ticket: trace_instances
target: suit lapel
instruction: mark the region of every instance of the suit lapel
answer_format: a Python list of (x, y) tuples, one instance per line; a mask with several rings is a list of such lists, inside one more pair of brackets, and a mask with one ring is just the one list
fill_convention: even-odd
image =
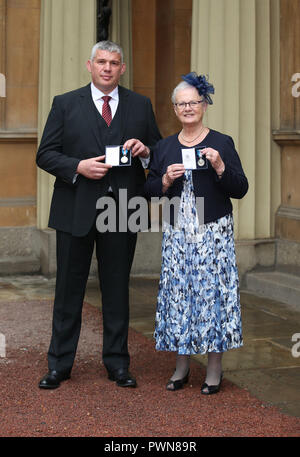
[(124, 141), (123, 142), (125, 132), (127, 115), (128, 115), (129, 103), (129, 91), (121, 86), (120, 85), (118, 89), (119, 91), (119, 101), (118, 110), (120, 110), (120, 126), (119, 133), (118, 144), (122, 144)]
[(95, 108), (93, 100), (91, 95), (91, 91), (90, 84), (89, 84), (83, 88), (80, 94), (80, 100), (81, 108), (83, 112), (83, 118), (87, 125), (87, 129), (91, 130), (94, 137), (98, 145), (100, 150), (103, 150), (104, 145), (103, 145), (100, 133), (100, 131), (96, 116), (95, 115)]
[[(83, 113), (83, 117), (87, 125), (87, 129), (91, 130), (94, 137), (100, 149), (103, 150), (104, 146), (102, 141), (101, 134), (95, 113), (95, 108), (93, 100), (91, 95), (91, 91), (90, 84), (86, 85), (88, 86), (83, 87), (79, 95), (81, 107)], [(118, 130), (118, 137), (115, 142), (117, 144), (122, 144), (125, 132), (126, 124), (126, 120), (128, 112), (129, 106), (129, 96), (130, 92), (125, 88), (119, 85), (119, 100), (118, 109), (119, 113), (120, 127)]]

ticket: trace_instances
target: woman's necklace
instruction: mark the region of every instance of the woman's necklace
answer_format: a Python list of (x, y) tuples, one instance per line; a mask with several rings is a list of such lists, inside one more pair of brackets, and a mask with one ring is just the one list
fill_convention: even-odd
[(198, 138), (199, 138), (205, 129), (206, 128), (204, 125), (200, 132), (193, 140), (189, 140), (185, 139), (182, 132), (183, 132), (183, 129), (180, 133), (183, 140), (187, 143), (192, 143)]

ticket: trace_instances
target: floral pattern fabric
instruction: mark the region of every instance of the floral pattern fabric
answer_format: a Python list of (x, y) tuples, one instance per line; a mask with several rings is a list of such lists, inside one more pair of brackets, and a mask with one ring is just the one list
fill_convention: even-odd
[(242, 332), (238, 272), (236, 263), (232, 214), (229, 214), (213, 222), (200, 225), (195, 207), (195, 196), (193, 190), (192, 173), (189, 169), (184, 176), (184, 185), (180, 203), (178, 218), (175, 227), (165, 223), (164, 228), (162, 247), (162, 263), (158, 294), (155, 329), (156, 350), (175, 351), (182, 355), (193, 354), (204, 354), (208, 352), (222, 352), (242, 346)]

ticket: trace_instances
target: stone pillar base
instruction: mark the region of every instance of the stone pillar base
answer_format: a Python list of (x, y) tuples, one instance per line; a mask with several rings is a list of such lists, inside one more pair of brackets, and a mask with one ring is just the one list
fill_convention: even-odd
[[(157, 275), (160, 273), (161, 259), (161, 233), (139, 233), (137, 243), (135, 255), (131, 273), (134, 275)], [(40, 259), (41, 273), (46, 276), (54, 276), (56, 273), (56, 234), (54, 230), (50, 229), (47, 229), (38, 231), (38, 238), (37, 243), (40, 247)], [(91, 266), (90, 276), (97, 276), (97, 261), (94, 253)]]
[(39, 243), (37, 242), (39, 235), (39, 231), (34, 227), (2, 227), (0, 230), (0, 275), (32, 274), (40, 272)]
[[(18, 228), (0, 228), (0, 275), (25, 274), (41, 274), (48, 277), (53, 277), (56, 273), (56, 232), (51, 229), (39, 230), (33, 227)], [(300, 271), (300, 243), (286, 240), (270, 239), (261, 239), (263, 240), (236, 241), (236, 253), (240, 279), (243, 280), (247, 272), (257, 268), (278, 269), (293, 272)], [(161, 267), (161, 249), (162, 233), (150, 233), (144, 232), (139, 234), (131, 274), (135, 276), (159, 276)], [(91, 266), (90, 277), (97, 276), (97, 261), (94, 253)]]
[[(160, 272), (161, 256), (161, 233), (139, 233), (134, 260), (131, 273), (134, 275), (146, 275), (159, 274)], [(38, 231), (38, 238), (37, 242), (40, 247), (40, 259), (41, 273), (46, 276), (50, 277), (56, 275), (56, 234), (54, 230), (50, 229), (47, 229)], [(90, 276), (97, 276), (97, 261), (94, 253), (91, 266)]]

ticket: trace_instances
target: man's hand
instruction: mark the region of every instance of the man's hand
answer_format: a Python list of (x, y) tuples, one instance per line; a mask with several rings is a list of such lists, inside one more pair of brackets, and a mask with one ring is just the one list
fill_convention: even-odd
[(150, 154), (150, 151), (148, 147), (143, 144), (140, 140), (136, 139), (131, 139), (129, 140), (128, 140), (124, 143), (123, 148), (128, 150), (131, 149), (132, 157), (134, 157), (138, 156), (142, 158), (148, 158)]
[(101, 162), (105, 159), (105, 155), (101, 155), (103, 156), (100, 156), (80, 161), (80, 162), (77, 168), (77, 173), (81, 174), (86, 177), (90, 179), (100, 179), (104, 177), (108, 171), (112, 166), (108, 164)]

